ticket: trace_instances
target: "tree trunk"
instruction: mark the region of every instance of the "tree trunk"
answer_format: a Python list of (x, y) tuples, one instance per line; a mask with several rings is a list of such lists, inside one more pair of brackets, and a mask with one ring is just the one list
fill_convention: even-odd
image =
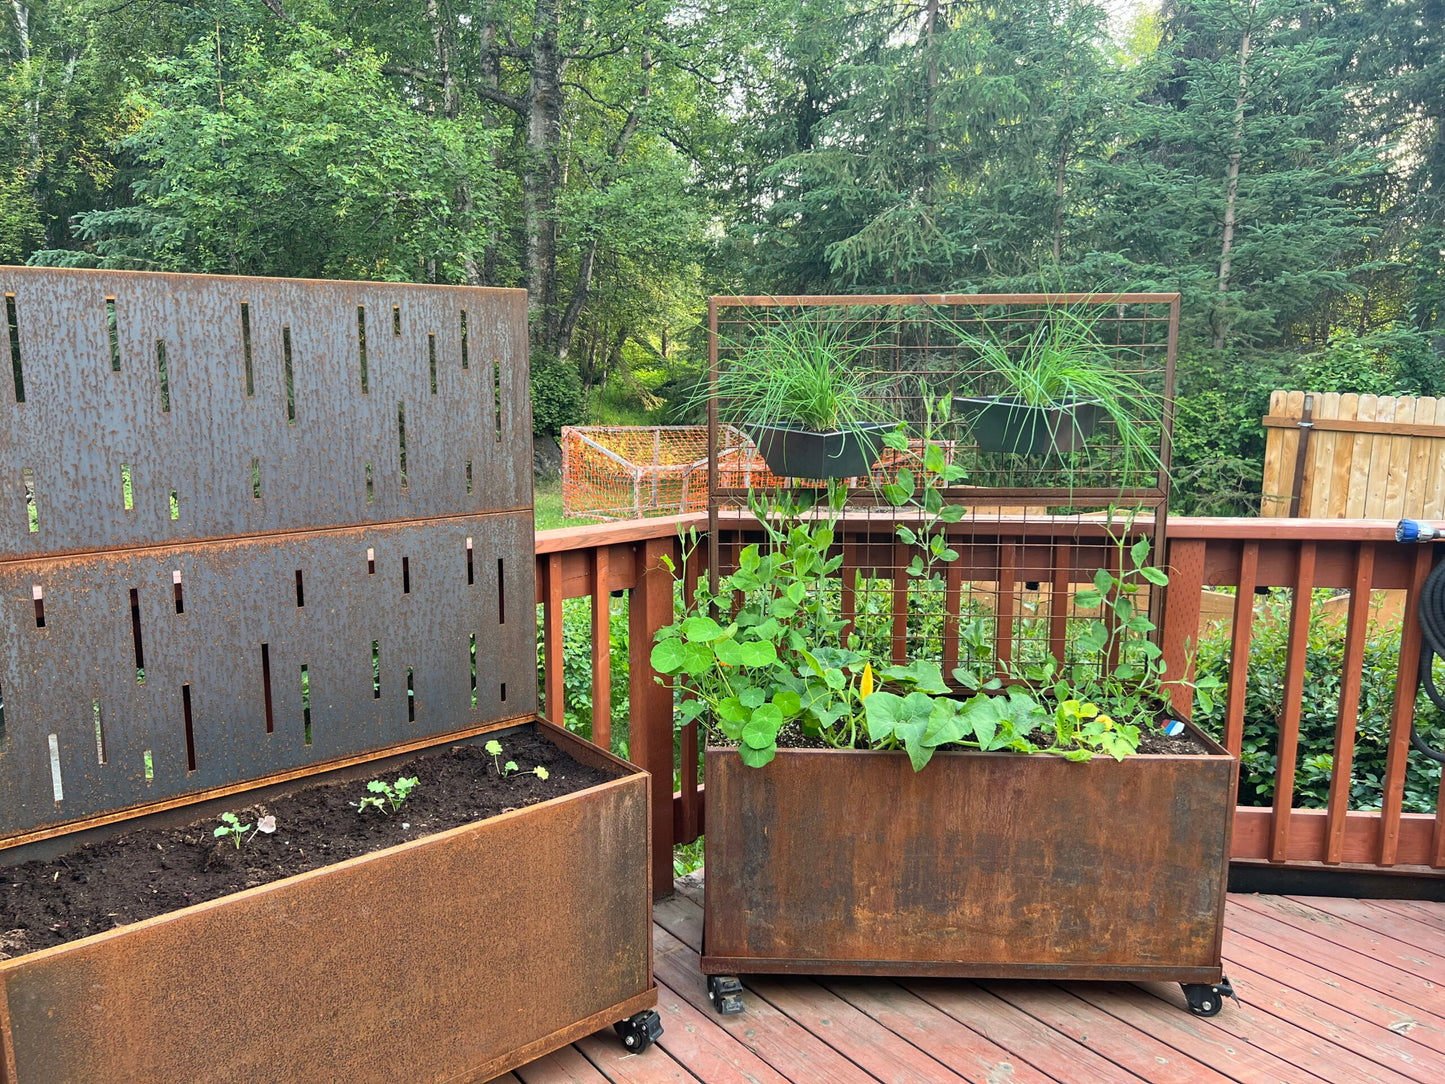
[(1248, 64), (1252, 48), (1252, 22), (1255, 4), (1251, 0), (1247, 10), (1247, 22), (1241, 36), (1238, 71), (1238, 90), (1236, 98), (1231, 145), (1232, 149), (1227, 168), (1223, 230), (1218, 279), (1218, 288), (1214, 327), (1213, 347), (1217, 350), (1224, 348), (1227, 332), (1226, 306), (1232, 265), (1232, 248), (1237, 219), (1237, 203), (1238, 181), (1243, 148), (1242, 143), (1245, 112), (1248, 98)]
[(561, 133), (562, 95), (561, 80), (563, 63), (559, 48), (560, 0), (536, 0), (529, 86), (526, 98), (526, 145), (522, 184), (524, 227), (524, 263), (534, 343), (556, 349), (560, 314), (557, 310), (558, 274), (556, 262), (556, 196), (560, 172), (558, 149)]
[[(594, 234), (581, 258), (578, 275), (568, 307), (556, 329), (556, 351), (559, 358), (566, 358), (571, 339), (589, 294), (600, 238)], [(600, 184), (605, 192), (616, 180), (616, 170), (637, 130), (642, 114), (650, 101), (653, 60), (650, 50), (644, 50), (641, 60), (643, 79), (638, 98), (610, 149), (608, 169)]]
[[(496, 94), (500, 88), (500, 68), (495, 49), (497, 26), (495, 20), (486, 20), (480, 30), (480, 80), (483, 88)], [(478, 285), (496, 285), (497, 246), (490, 234), (483, 250), (481, 266), (476, 275)], [(492, 101), (483, 98), (483, 102), (488, 128), (499, 127)], [(494, 145), (490, 153), (493, 171), (499, 174), (501, 167), (498, 151)], [(467, 270), (470, 283), (474, 268), (469, 265)]]
[[(452, 60), (452, 45), (447, 26), (442, 21), (437, 0), (426, 0), (426, 17), (431, 26), (439, 80), (442, 92), (442, 112), (447, 121), (457, 120), (461, 110), (461, 100)], [(457, 219), (468, 228), (472, 223), (475, 211), (470, 179), (464, 174), (456, 187), (454, 198)], [(468, 245), (462, 253), (464, 278), (467, 285), (481, 285), (482, 272), (474, 254)]]

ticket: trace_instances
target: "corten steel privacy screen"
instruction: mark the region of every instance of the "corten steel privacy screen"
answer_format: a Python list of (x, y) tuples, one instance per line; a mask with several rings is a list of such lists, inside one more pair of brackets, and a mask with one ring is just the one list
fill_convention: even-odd
[(513, 290), (3, 267), (9, 373), (0, 365), (0, 636), (0, 842), (17, 843), (253, 781), (276, 778), (533, 714), (536, 706), (533, 534), (525, 293)]
[[(716, 530), (754, 494), (820, 483), (752, 470), (745, 476), (717, 457), (728, 426), (740, 420), (719, 392), (719, 378), (771, 328), (799, 321), (839, 347), (849, 369), (862, 372), (875, 419), (907, 425), (907, 448), (884, 448), (869, 474), (845, 480), (848, 503), (841, 524), (842, 573), (835, 605), (874, 656), (901, 661), (936, 657), (950, 675), (956, 666), (977, 664), (980, 677), (1002, 676), (1021, 663), (1075, 660), (1078, 633), (1102, 614), (1098, 607), (1075, 606), (1073, 595), (1102, 567), (1116, 573), (1131, 568), (1124, 544), (1150, 536), (1153, 563), (1162, 564), (1167, 511), (1179, 297), (1176, 293), (715, 297), (709, 302), (711, 499), (710, 568), (729, 570), (747, 530), (730, 542)], [(1082, 331), (1095, 362), (1131, 391), (1132, 441), (1126, 441), (1107, 411), (1094, 410), (1093, 429), (1073, 450), (990, 451), (960, 400), (981, 400), (1013, 392), (982, 347), (999, 345), (1014, 362), (1025, 358), (1025, 344), (1065, 322)], [(962, 519), (945, 530), (958, 559), (934, 564), (927, 576), (906, 571), (921, 551), (898, 534), (897, 525), (917, 513), (890, 505), (882, 489), (905, 469), (923, 483), (925, 397), (948, 401), (948, 420), (934, 424), (928, 438), (963, 476), (938, 487), (944, 502), (966, 509)], [(1142, 586), (1133, 605), (1160, 620), (1161, 593)]]

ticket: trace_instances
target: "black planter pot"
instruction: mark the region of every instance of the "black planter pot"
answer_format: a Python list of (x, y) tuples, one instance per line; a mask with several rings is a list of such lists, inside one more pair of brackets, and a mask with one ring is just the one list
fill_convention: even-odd
[(955, 397), (955, 406), (982, 452), (1007, 453), (1032, 457), (1073, 452), (1081, 449), (1104, 413), (1101, 405), (1095, 402), (1082, 401), (1059, 406), (1033, 406), (1012, 397)]
[(889, 424), (869, 424), (846, 430), (817, 432), (780, 426), (757, 426), (752, 431), (752, 435), (769, 469), (776, 475), (795, 478), (850, 478), (868, 474), (883, 448), (882, 435), (894, 427)]

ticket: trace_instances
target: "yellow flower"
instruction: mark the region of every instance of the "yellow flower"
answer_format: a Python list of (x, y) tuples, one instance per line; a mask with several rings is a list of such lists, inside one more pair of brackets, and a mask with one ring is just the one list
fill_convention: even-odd
[(866, 663), (861, 677), (860, 684), (860, 699), (866, 699), (874, 690), (874, 681), (873, 674), (870, 663)]
[(1099, 715), (1096, 721), (1103, 725), (1104, 729), (1108, 730), (1113, 728), (1114, 722), (1110, 716), (1106, 715)]

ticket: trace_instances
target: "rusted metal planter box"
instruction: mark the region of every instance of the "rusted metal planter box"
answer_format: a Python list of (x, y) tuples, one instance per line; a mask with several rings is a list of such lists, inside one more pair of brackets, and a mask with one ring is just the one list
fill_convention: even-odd
[[(616, 777), (591, 788), (0, 964), (0, 1078), (8, 1084), (51, 1082), (408, 1080), (482, 1081), (657, 1004), (651, 977), (648, 775), (545, 722), (530, 723), (577, 760), (602, 768)], [(370, 777), (405, 758), (395, 757), (309, 777), (303, 783)], [(209, 813), (214, 802), (150, 816), (185, 823)], [(298, 786), (294, 782), (247, 793), (248, 801)]]
[(1221, 981), (1221, 936), (1238, 762), (1196, 729), (1211, 751), (1207, 756), (1137, 755), (1119, 763), (1101, 756), (1080, 764), (1045, 755), (942, 753), (916, 774), (902, 752), (783, 750), (763, 769), (746, 768), (731, 748), (708, 748), (705, 769), (707, 804), (704, 972), (712, 976), (756, 972), (1142, 980), (1212, 983)]

